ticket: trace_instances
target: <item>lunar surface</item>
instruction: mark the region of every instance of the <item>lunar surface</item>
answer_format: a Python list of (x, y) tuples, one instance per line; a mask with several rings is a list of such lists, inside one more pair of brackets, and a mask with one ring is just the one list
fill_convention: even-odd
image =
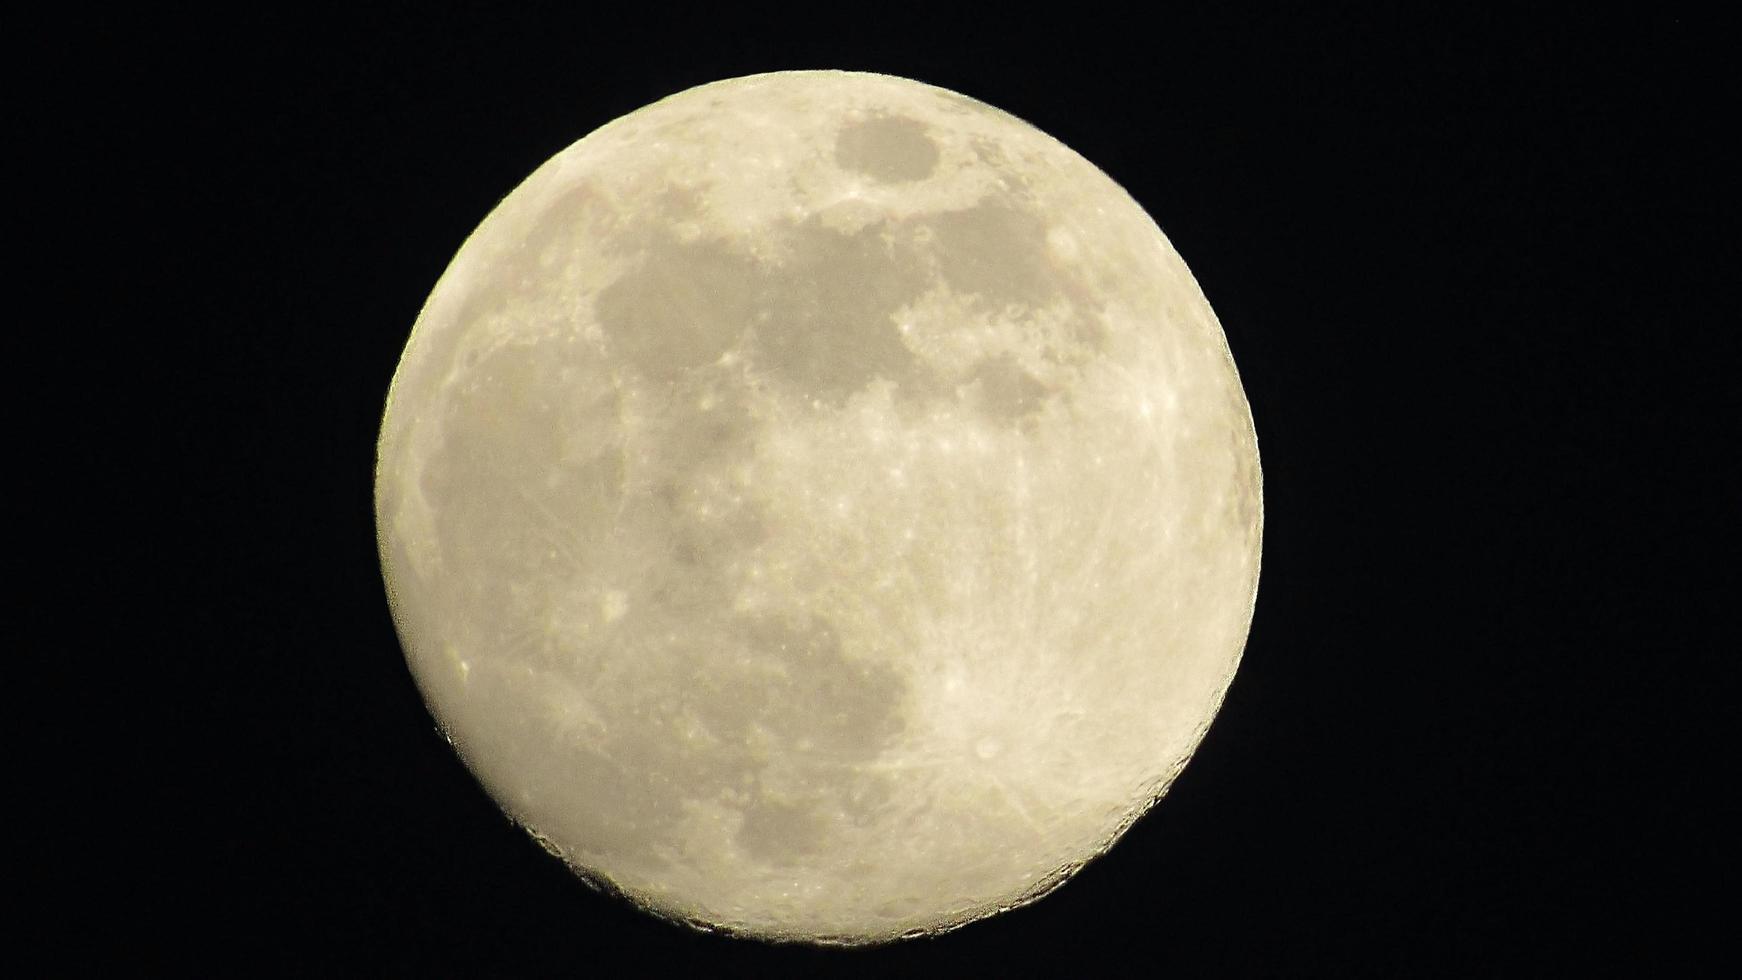
[(1222, 331), (1194, 278), (1150, 218), (1114, 181), (1066, 147), (1018, 119), (958, 94), (892, 76), (790, 71), (725, 81), (685, 91), (603, 126), (535, 170), (467, 239), (422, 310), (390, 390), (375, 475), (379, 544), (391, 605), (412, 673), (443, 733), (505, 812), (587, 880), (672, 920), (777, 940), (857, 944), (946, 929), (1040, 897), (1104, 850), (1167, 789), (1207, 730), (1243, 652), (1260, 570), (1261, 484), (1254, 425)]

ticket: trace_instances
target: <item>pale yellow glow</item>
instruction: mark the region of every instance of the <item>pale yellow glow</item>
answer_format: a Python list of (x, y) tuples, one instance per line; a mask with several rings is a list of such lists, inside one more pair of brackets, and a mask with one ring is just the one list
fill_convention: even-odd
[(722, 82), (683, 92), (607, 125), (542, 165), (477, 228), (433, 291), (395, 374), (380, 443), (376, 493), (382, 563), (410, 667), (441, 729), (502, 808), (578, 871), (669, 917), (775, 938), (857, 943), (952, 927), (1042, 895), (1103, 850), (1169, 786), (1207, 729), (1240, 658), (1257, 584), (1262, 515), (1258, 451), (1245, 398), (1219, 325), (1187, 268), (1140, 206), (1090, 163), (1022, 121), (954, 93), (885, 75), (793, 71)]

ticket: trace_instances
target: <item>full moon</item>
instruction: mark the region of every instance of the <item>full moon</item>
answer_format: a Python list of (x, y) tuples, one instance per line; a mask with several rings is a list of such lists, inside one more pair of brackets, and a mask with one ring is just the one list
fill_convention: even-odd
[(1103, 852), (1166, 791), (1203, 737), (1237, 669), (1256, 598), (1262, 521), (1261, 476), (1252, 418), (1221, 327), (1188, 269), (1144, 209), (1097, 167), (1024, 121), (951, 91), (879, 74), (798, 70), (727, 80), (684, 91), (607, 124), (551, 158), (499, 203), (458, 251), (419, 315), (390, 388), (378, 449), (375, 498), (383, 576), (410, 670), (443, 734), (504, 812), (588, 882), (669, 920), (771, 940), (856, 944), (943, 931), (1039, 898)]

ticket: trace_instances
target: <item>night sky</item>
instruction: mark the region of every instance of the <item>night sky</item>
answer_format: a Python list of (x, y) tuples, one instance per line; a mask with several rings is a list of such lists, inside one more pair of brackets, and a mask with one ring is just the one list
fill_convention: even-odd
[[(88, 14), (32, 32), (25, 125), (45, 124), (46, 168), (84, 188), (71, 238), (107, 241), (101, 279), (63, 293), (113, 333), (96, 391), (117, 401), (68, 421), (67, 462), (132, 490), (111, 496), (72, 591), (126, 597), (149, 621), (86, 606), (57, 627), (93, 649), (90, 687), (104, 716), (130, 718), (66, 795), (71, 840), (44, 849), (69, 897), (44, 904), (53, 947), (75, 963), (195, 972), (483, 975), (1080, 975), (1099, 969), (1187, 976), (1537, 974), (1556, 969), (1708, 963), (1725, 924), (1703, 895), (1719, 862), (1710, 785), (1732, 763), (1715, 749), (1735, 616), (1721, 641), (1708, 632), (1734, 591), (1703, 567), (1736, 554), (1717, 535), (1737, 510), (1727, 371), (1735, 364), (1731, 173), (1713, 157), (1736, 118), (1734, 71), (1717, 25), (1658, 5), (1630, 18), (1408, 17), (1287, 5), (1267, 17), (1088, 18), (1069, 8), (997, 18), (815, 7), (811, 16), (734, 10), (705, 22), (675, 8), (596, 19), (585, 4), (509, 12), (482, 3), (437, 12), (403, 4), (338, 18)], [(1245, 659), (1217, 722), (1171, 794), (1106, 856), (1040, 903), (937, 938), (854, 952), (771, 946), (680, 930), (589, 890), (504, 819), (435, 731), (400, 654), (376, 562), (371, 490), (374, 442), (389, 379), (421, 303), (464, 238), (502, 196), (549, 156), (609, 120), (683, 88), (727, 77), (788, 68), (870, 69), (938, 84), (1017, 114), (1100, 165), (1149, 211), (1190, 266), (1223, 324), (1255, 417), (1265, 476), (1264, 574)], [(154, 652), (137, 681), (109, 670), (143, 629)], [(44, 728), (38, 759), (74, 751)]]

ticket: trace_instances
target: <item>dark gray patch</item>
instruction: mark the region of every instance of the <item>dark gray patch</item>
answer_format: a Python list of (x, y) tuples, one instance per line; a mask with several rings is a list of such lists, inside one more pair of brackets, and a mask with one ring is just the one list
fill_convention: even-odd
[(914, 300), (927, 284), (924, 268), (911, 251), (888, 245), (875, 224), (850, 235), (831, 230), (812, 220), (796, 227), (790, 232), (793, 257), (786, 265), (768, 270), (761, 287), (754, 334), (757, 365), (800, 386), (802, 392), (834, 402), (881, 376), (901, 383), (913, 382), (919, 364), (902, 340), (893, 317), (896, 311)]
[(1056, 263), (1047, 251), (1047, 222), (1015, 203), (1006, 195), (963, 209), (915, 220), (909, 234), (916, 228), (928, 229), (933, 237), (929, 248), (940, 274), (954, 291), (965, 295), (972, 304), (993, 315), (1014, 315), (1019, 319), (1063, 299), (1069, 341), (1084, 349), (1080, 352), (1049, 351), (1045, 356), (1066, 363), (1081, 359), (1077, 354), (1103, 352), (1107, 340), (1101, 317), (1102, 304), (1069, 266)]
[(1035, 215), (1002, 203), (984, 202), (973, 207), (938, 215), (929, 219), (936, 239), (935, 251), (942, 275), (956, 292), (971, 294), (995, 309), (1011, 304), (1039, 306), (1059, 295), (1067, 287), (1062, 274), (1047, 258), (1046, 225)]
[(1070, 338), (1080, 346), (1094, 352), (1103, 352), (1107, 344), (1107, 329), (1104, 320), (1096, 313), (1085, 312), (1085, 309), (1100, 310), (1100, 304), (1092, 303), (1086, 298), (1086, 291), (1079, 287), (1073, 291), (1073, 296), (1076, 300), (1076, 308), (1067, 323)]
[(926, 178), (935, 170), (940, 155), (937, 145), (927, 136), (925, 126), (912, 118), (877, 116), (845, 127), (838, 134), (835, 149), (835, 161), (839, 167), (866, 175), (881, 183), (911, 182)]
[(468, 371), (447, 404), (441, 445), (424, 466), (419, 479), (425, 497), (442, 503), (436, 513), (442, 554), (465, 587), (456, 601), (481, 603), (491, 620), (499, 616), (509, 583), (539, 580), (564, 563), (577, 560), (568, 542), (603, 533), (622, 495), (625, 464), (623, 449), (613, 438), (620, 410), (614, 390), (579, 388), (565, 381), (565, 361), (551, 344), (510, 345), (495, 350)]
[(658, 440), (658, 457), (677, 473), (688, 476), (699, 468), (742, 457), (749, 449), (758, 427), (751, 415), (746, 393), (739, 382), (723, 369), (697, 371), (685, 377), (648, 390), (649, 435)]
[(761, 794), (747, 811), (739, 840), (751, 852), (770, 861), (801, 854), (815, 847), (826, 827), (819, 812), (825, 807), (850, 814), (863, 813), (883, 799), (880, 789), (852, 772), (851, 765), (876, 757), (903, 728), (900, 709), (905, 696), (905, 680), (888, 666), (862, 662), (847, 656), (834, 629), (824, 621), (795, 621), (781, 617), (752, 617), (740, 623), (747, 660), (735, 666), (721, 663), (696, 679), (710, 690), (693, 702), (730, 736), (746, 734), (750, 725), (757, 724), (780, 742), (779, 756), (796, 762), (801, 776), (783, 781), (782, 792), (776, 799)]
[(1007, 421), (1015, 421), (1038, 410), (1052, 389), (1042, 383), (1008, 356), (1000, 356), (980, 361), (970, 376), (970, 380), (979, 384), (980, 405), (986, 414)]
[[(654, 677), (676, 669), (684, 680), (673, 697), (651, 696), (636, 707), (608, 700), (598, 705), (606, 717), (607, 757), (624, 770), (647, 774), (633, 786), (620, 786), (610, 773), (598, 773), (599, 782), (620, 796), (607, 808), (592, 802), (587, 810), (631, 808), (646, 827), (668, 828), (689, 799), (718, 799), (745, 808), (738, 842), (759, 859), (775, 863), (794, 860), (815, 849), (826, 835), (828, 813), (863, 820), (887, 799), (888, 791), (878, 778), (855, 770), (855, 765), (878, 756), (902, 729), (905, 678), (885, 665), (864, 663), (847, 655), (835, 630), (825, 622), (774, 616), (720, 618), (719, 633), (653, 654), (667, 661), (649, 670)], [(768, 754), (781, 760), (778, 786), (771, 785), (757, 743), (769, 741)], [(708, 734), (705, 752), (673, 736), (693, 726)]]
[(790, 863), (805, 854), (813, 852), (821, 845), (826, 827), (815, 806), (759, 797), (746, 811), (736, 839), (754, 857), (776, 865)]
[[(708, 490), (709, 483), (731, 486), (731, 467), (751, 454), (757, 427), (751, 416), (744, 389), (721, 367), (694, 370), (683, 378), (649, 388), (642, 437), (654, 448), (649, 457), (658, 461), (658, 470), (648, 483), (642, 505), (650, 511), (642, 532), (657, 539), (681, 566), (691, 566), (694, 573), (712, 576), (734, 555), (767, 537), (763, 509), (752, 498), (734, 502)], [(694, 506), (705, 498), (710, 511), (701, 514)]]
[(671, 382), (713, 362), (748, 338), (756, 367), (795, 385), (801, 394), (837, 403), (875, 378), (886, 377), (899, 383), (916, 381), (917, 361), (902, 342), (892, 315), (919, 295), (926, 283), (926, 270), (910, 248), (897, 248), (883, 241), (880, 225), (843, 235), (813, 219), (784, 229), (791, 258), (780, 266), (764, 266), (717, 241), (679, 242), (663, 234), (649, 240), (637, 267), (600, 292), (594, 312), (616, 353), (651, 380)]
[(595, 317), (610, 339), (611, 349), (653, 380), (675, 379), (690, 369), (713, 362), (737, 343), (756, 310), (758, 274), (753, 262), (712, 241), (685, 243), (662, 237), (649, 244), (641, 264), (601, 291), (595, 302)]
[(905, 689), (903, 679), (888, 667), (846, 657), (835, 630), (825, 622), (793, 623), (784, 619), (764, 618), (749, 622), (746, 633), (753, 649), (780, 666), (777, 696), (765, 724), (787, 738), (802, 752), (815, 753), (840, 761), (873, 758), (902, 727), (897, 711)]
[(692, 678), (689, 703), (714, 732), (728, 742), (743, 743), (752, 724), (759, 724), (783, 741), (785, 751), (838, 763), (874, 758), (902, 727), (899, 711), (906, 686), (901, 676), (887, 667), (847, 657), (833, 628), (817, 621), (796, 623), (780, 617), (764, 616), (739, 620), (721, 647), (742, 652), (740, 657), (701, 659)]

